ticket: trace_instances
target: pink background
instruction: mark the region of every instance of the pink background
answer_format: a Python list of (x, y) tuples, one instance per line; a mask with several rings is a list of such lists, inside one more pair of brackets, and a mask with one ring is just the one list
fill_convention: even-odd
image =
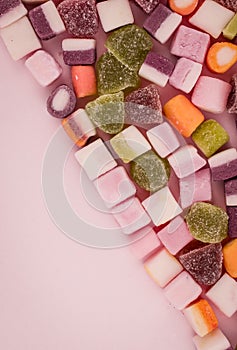
[[(192, 342), (193, 332), (181, 313), (173, 309), (166, 301), (160, 288), (151, 281), (144, 271), (143, 266), (132, 255), (128, 247), (110, 250), (102, 250), (83, 246), (66, 237), (51, 220), (44, 202), (41, 185), (41, 170), (43, 158), (48, 144), (59, 125), (59, 121), (50, 117), (45, 110), (45, 103), (50, 89), (41, 89), (23, 66), (22, 62), (12, 62), (0, 41), (0, 87), (2, 124), (0, 129), (1, 149), (1, 194), (0, 275), (1, 283), (0, 314), (0, 348), (6, 350), (66, 350), (90, 350), (95, 349), (112, 350), (150, 350), (163, 349), (190, 350), (194, 349)], [(67, 164), (65, 188), (68, 192), (72, 202), (82, 214), (89, 215), (77, 180), (78, 166), (72, 157)], [(237, 343), (236, 327), (237, 323), (237, 314), (231, 320), (220, 316), (220, 326), (233, 343)], [(234, 121), (230, 120), (229, 126), (235, 136)], [(97, 217), (103, 222), (104, 218)]]

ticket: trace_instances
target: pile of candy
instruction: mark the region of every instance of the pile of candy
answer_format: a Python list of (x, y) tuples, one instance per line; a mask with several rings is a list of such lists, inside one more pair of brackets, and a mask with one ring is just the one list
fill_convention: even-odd
[[(197, 350), (222, 350), (233, 349), (228, 340), (218, 327), (218, 320), (212, 307), (212, 303), (230, 318), (237, 310), (237, 150), (233, 148), (221, 148), (230, 140), (227, 131), (215, 120), (215, 114), (223, 113), (227, 109), (229, 113), (237, 113), (237, 72), (230, 82), (223, 81), (221, 74), (229, 70), (237, 61), (237, 45), (229, 42), (237, 37), (237, 0), (169, 0), (167, 7), (158, 0), (135, 0), (134, 4), (126, 0), (69, 0), (57, 1), (57, 7), (53, 1), (25, 0), (27, 10), (20, 0), (0, 0), (0, 35), (13, 60), (25, 59), (25, 66), (41, 86), (45, 87), (53, 83), (62, 73), (62, 69), (53, 56), (42, 48), (43, 41), (51, 39), (66, 31), (69, 35), (61, 41), (64, 64), (71, 67), (71, 83), (60, 85), (50, 93), (47, 103), (48, 112), (54, 117), (61, 119), (63, 127), (69, 136), (80, 148), (74, 156), (95, 186), (103, 201), (125, 234), (135, 234), (145, 227), (147, 234), (130, 246), (135, 255), (143, 261), (145, 269), (154, 281), (161, 287), (170, 303), (184, 314), (196, 334), (193, 339)], [(226, 212), (212, 201), (212, 185), (214, 181), (224, 181)], [(104, 43), (106, 50), (98, 59), (96, 52), (96, 35), (101, 24), (104, 33), (109, 32)], [(159, 91), (168, 84), (180, 91), (162, 106)], [(155, 40), (162, 44), (170, 40), (171, 59), (151, 48)], [(142, 28), (134, 23), (132, 6), (138, 6), (147, 14)], [(170, 173), (178, 179), (180, 196), (179, 202), (170, 188)], [(82, 108), (77, 109), (77, 101), (85, 96), (91, 99)], [(203, 65), (216, 76), (202, 74)], [(179, 134), (186, 138), (188, 144), (182, 144)], [(212, 119), (206, 117), (205, 112), (213, 113)], [(139, 192), (146, 195), (141, 202)], [(128, 173), (124, 167), (126, 163), (128, 167)], [(216, 42), (217, 37), (223, 41)]]

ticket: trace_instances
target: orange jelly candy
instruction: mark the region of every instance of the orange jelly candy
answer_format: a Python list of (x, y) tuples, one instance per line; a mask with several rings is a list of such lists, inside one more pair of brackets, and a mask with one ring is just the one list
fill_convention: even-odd
[(96, 80), (96, 76), (95, 72), (94, 67), (90, 66), (72, 66), (71, 72), (72, 80), (73, 85), (75, 93), (78, 98), (94, 95), (97, 93)]
[(223, 252), (224, 264), (226, 270), (231, 277), (236, 278), (237, 278), (237, 239), (235, 239), (230, 242), (226, 244), (223, 248)]
[(208, 68), (212, 71), (218, 73), (224, 73), (232, 67), (237, 61), (237, 45), (227, 42), (219, 42), (213, 44), (208, 51), (206, 60)]

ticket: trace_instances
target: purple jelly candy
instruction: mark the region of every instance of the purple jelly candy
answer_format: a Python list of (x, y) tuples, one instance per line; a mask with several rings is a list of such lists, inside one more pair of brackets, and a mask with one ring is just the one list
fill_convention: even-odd
[(174, 64), (167, 58), (154, 52), (149, 52), (148, 55), (147, 55), (144, 63), (154, 68), (161, 73), (167, 76), (169, 76), (171, 75), (174, 68)]
[(97, 33), (98, 29), (98, 18), (96, 8), (96, 0), (64, 0), (59, 4), (57, 8), (65, 24), (67, 32), (72, 35), (76, 37), (84, 38), (88, 38), (92, 37)]
[(228, 99), (227, 105), (227, 109), (229, 113), (237, 113), (237, 74), (234, 74), (231, 80), (232, 89)]
[(126, 97), (125, 101), (126, 123), (140, 126), (155, 125), (159, 124), (163, 121), (162, 112), (162, 108), (158, 88), (155, 84), (151, 84), (146, 87), (141, 88), (131, 93)]
[(144, 12), (148, 13), (148, 14), (152, 12), (158, 4), (159, 2), (159, 0), (135, 0), (136, 3), (142, 8)]
[(219, 243), (215, 244), (211, 244), (198, 248), (180, 256), (179, 259), (181, 263), (184, 267), (200, 285), (206, 286), (210, 286), (216, 283), (220, 277), (222, 272), (222, 263), (223, 259), (222, 250), (222, 245)]
[(66, 85), (60, 85), (52, 92), (47, 101), (47, 109), (49, 113), (50, 114), (54, 117), (59, 118), (63, 118), (67, 116), (72, 113), (75, 108), (76, 104), (76, 97), (72, 89)]
[(0, 0), (0, 17), (2, 16), (13, 9), (21, 4), (21, 0)]
[(228, 228), (228, 233), (229, 237), (233, 238), (237, 238), (237, 206), (227, 206), (227, 213), (229, 217)]
[(155, 35), (155, 34), (157, 30), (165, 20), (169, 17), (172, 12), (172, 11), (165, 6), (161, 4), (159, 4), (157, 8), (154, 11), (146, 20), (144, 24), (144, 27), (150, 34)]
[(72, 39), (64, 39), (62, 43), (63, 55), (64, 63), (71, 66), (76, 65), (93, 65), (96, 59), (96, 43), (94, 39), (82, 39), (74, 38)]

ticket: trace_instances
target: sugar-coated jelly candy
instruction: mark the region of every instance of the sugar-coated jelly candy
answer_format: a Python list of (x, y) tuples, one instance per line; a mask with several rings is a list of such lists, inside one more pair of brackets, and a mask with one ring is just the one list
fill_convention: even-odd
[(215, 43), (209, 48), (206, 59), (208, 68), (212, 71), (218, 73), (224, 73), (232, 67), (237, 61), (237, 45), (227, 42), (217, 42), (219, 43)]
[(150, 13), (153, 11), (159, 2), (159, 0), (135, 0), (135, 1), (144, 11), (145, 12), (149, 14)]
[(93, 39), (68, 38), (67, 38), (62, 41), (62, 46), (64, 63), (71, 66), (82, 65), (90, 65), (94, 63), (96, 59), (96, 41)]
[(169, 5), (172, 10), (182, 15), (188, 15), (192, 13), (194, 11), (198, 4), (198, 0), (188, 0), (190, 1), (182, 0), (169, 0)]
[(186, 216), (186, 221), (189, 229), (194, 238), (200, 241), (208, 243), (218, 243), (227, 237), (228, 225), (228, 216), (224, 210), (218, 207), (208, 203), (202, 202), (195, 202), (191, 207), (191, 208)]
[(13, 0), (1, 0), (0, 3), (0, 28), (2, 28), (11, 24), (27, 14), (27, 10), (23, 5), (21, 0), (17, 0), (11, 1)]
[(228, 39), (231, 40), (232, 40), (236, 37), (237, 33), (237, 12), (235, 15), (226, 26), (223, 31), (223, 36)]
[(62, 125), (64, 129), (68, 135), (76, 145), (80, 147), (84, 146), (89, 138), (96, 135), (96, 133), (95, 128), (87, 114), (84, 109), (78, 109), (68, 117), (63, 119), (62, 121)]
[(98, 29), (98, 18), (96, 8), (96, 0), (64, 0), (59, 4), (57, 8), (61, 17), (64, 22), (67, 32), (72, 35), (76, 37), (87, 38), (93, 37), (97, 33)]
[(235, 178), (224, 181), (224, 187), (225, 193), (226, 205), (229, 206), (237, 206), (237, 177)]
[(212, 119), (210, 119), (205, 121), (200, 125), (198, 127), (194, 132), (192, 135), (192, 139), (200, 150), (203, 152), (206, 157), (210, 157), (211, 156), (220, 148), (226, 143), (229, 141), (229, 136), (225, 129), (216, 121)]
[(162, 113), (162, 109), (159, 92), (157, 86), (153, 84), (147, 86), (134, 91), (127, 95), (125, 99), (125, 104), (126, 120), (127, 123), (142, 127), (147, 127), (156, 124), (160, 124), (163, 120)]
[(227, 213), (229, 217), (228, 228), (228, 236), (232, 238), (237, 238), (237, 206), (227, 206)]
[(95, 101), (89, 102), (86, 106), (86, 110), (90, 118), (97, 127), (103, 131), (109, 134), (115, 134), (121, 131), (123, 127), (124, 123), (124, 96), (123, 92), (117, 92), (119, 93), (105, 95), (98, 97)]
[(133, 24), (134, 20), (133, 14), (128, 0), (108, 0), (100, 2), (97, 5), (97, 9), (100, 19), (101, 24), (105, 32), (109, 32), (110, 31), (128, 24)]
[(85, 66), (79, 65), (81, 66), (72, 66), (71, 70), (71, 74), (73, 86), (75, 93), (78, 98), (95, 95), (97, 93), (96, 76), (95, 70), (93, 66)]
[(201, 337), (202, 337), (208, 334), (212, 331), (217, 328), (218, 324), (218, 321), (213, 309), (212, 308), (208, 301), (204, 299), (200, 299), (200, 300), (194, 303), (190, 306), (183, 310), (183, 312), (185, 316), (189, 322), (194, 331)]
[(133, 160), (130, 166), (130, 173), (133, 180), (142, 188), (150, 192), (154, 192), (165, 186), (168, 182), (170, 173), (170, 167), (168, 161), (159, 157), (154, 151), (150, 150), (137, 158)]
[(237, 12), (237, 5), (236, 0), (214, 0), (223, 6), (233, 11)]
[(223, 251), (224, 265), (226, 270), (231, 277), (236, 278), (237, 278), (237, 239), (234, 239), (228, 243), (223, 247)]
[(222, 251), (222, 247), (220, 243), (210, 244), (200, 248), (195, 249), (187, 253), (179, 255), (179, 260), (183, 266), (192, 276), (200, 285), (209, 286), (215, 284), (220, 277), (222, 272), (222, 264), (223, 258)]
[(72, 113), (76, 105), (76, 97), (73, 91), (69, 86), (65, 85), (60, 85), (51, 93), (47, 101), (47, 109), (49, 113), (50, 114), (54, 117), (59, 118), (63, 118), (67, 116)]
[(133, 71), (129, 69), (114, 57), (114, 55), (108, 52), (107, 52), (101, 56), (98, 61), (96, 66), (97, 78), (97, 82), (98, 92), (100, 95), (107, 94), (111, 94), (125, 89), (131, 87), (135, 88), (138, 87), (140, 81), (138, 75)]
[(237, 74), (235, 74), (232, 76), (231, 83), (232, 88), (230, 94), (228, 98), (227, 105), (227, 109), (229, 113), (237, 113)]
[(234, 148), (229, 148), (225, 150), (214, 155), (208, 159), (208, 162), (211, 170), (212, 176), (213, 181), (226, 180), (232, 178), (236, 176), (237, 176), (237, 150)]
[(110, 52), (122, 63), (127, 67), (132, 70), (137, 71), (145, 60), (147, 54), (152, 47), (152, 41), (150, 37), (145, 30), (141, 28), (136, 25), (127, 25), (113, 32), (107, 39), (105, 45)]
[(229, 342), (225, 335), (223, 334), (219, 328), (216, 328), (215, 330), (203, 337), (196, 335), (193, 337), (193, 341), (195, 345), (197, 350), (223, 350), (221, 349), (229, 350), (233, 350), (233, 348), (231, 347)]

